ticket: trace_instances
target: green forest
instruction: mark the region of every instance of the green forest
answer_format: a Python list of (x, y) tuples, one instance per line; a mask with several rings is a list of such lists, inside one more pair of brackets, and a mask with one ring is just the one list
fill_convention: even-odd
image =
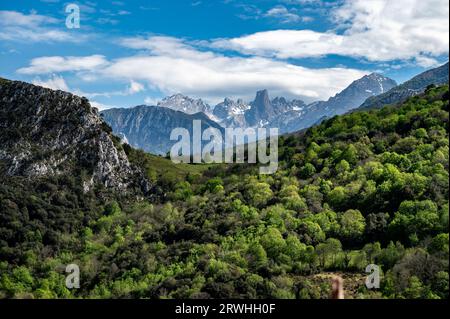
[[(347, 298), (408, 298), (443, 299), (449, 296), (449, 94), (447, 86), (429, 86), (424, 94), (411, 98), (402, 104), (374, 110), (357, 111), (325, 120), (320, 124), (301, 132), (279, 137), (279, 169), (274, 175), (259, 175), (257, 165), (234, 164), (230, 165), (176, 165), (166, 158), (146, 154), (125, 144), (121, 145), (132, 163), (141, 167), (154, 186), (150, 198), (137, 194), (116, 194), (100, 186), (85, 193), (82, 187), (86, 174), (81, 167), (75, 176), (62, 175), (29, 181), (21, 177), (9, 177), (0, 169), (0, 298), (289, 298), (307, 299), (330, 298), (330, 275), (339, 274), (344, 278)], [(364, 283), (365, 267), (374, 263), (382, 269), (380, 289), (367, 289)], [(80, 265), (80, 289), (67, 289), (65, 266), (72, 263)]]

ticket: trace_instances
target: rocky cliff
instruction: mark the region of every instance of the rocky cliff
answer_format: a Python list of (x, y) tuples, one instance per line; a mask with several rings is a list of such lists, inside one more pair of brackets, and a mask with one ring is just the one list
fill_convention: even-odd
[(87, 99), (62, 91), (56, 91), (22, 82), (0, 79), (0, 167), (3, 174), (23, 176), (31, 178), (59, 174), (76, 174), (85, 173), (87, 177), (83, 186), (87, 190), (96, 183), (102, 183), (105, 187), (123, 191), (132, 186), (137, 186), (147, 192), (149, 187), (138, 169), (132, 167), (117, 138), (112, 135), (110, 127), (102, 120), (96, 109), (92, 108)]

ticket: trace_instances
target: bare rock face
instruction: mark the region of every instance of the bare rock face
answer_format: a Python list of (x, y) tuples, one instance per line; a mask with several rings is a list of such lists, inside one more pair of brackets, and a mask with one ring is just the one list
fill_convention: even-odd
[(201, 112), (209, 116), (213, 113), (211, 107), (200, 99), (194, 99), (184, 95), (180, 94), (176, 94), (165, 98), (156, 105), (159, 107), (163, 107), (171, 109), (176, 111), (180, 111), (189, 114), (193, 114)]
[(47, 175), (64, 174), (86, 174), (86, 180), (83, 187), (87, 190), (96, 183), (102, 183), (105, 187), (123, 191), (132, 185), (141, 187), (146, 185), (139, 171), (131, 165), (117, 138), (112, 136), (110, 127), (103, 122), (96, 109), (92, 108), (87, 99), (62, 91), (56, 91), (22, 82), (0, 79), (0, 161), (4, 174), (24, 176), (32, 178)]

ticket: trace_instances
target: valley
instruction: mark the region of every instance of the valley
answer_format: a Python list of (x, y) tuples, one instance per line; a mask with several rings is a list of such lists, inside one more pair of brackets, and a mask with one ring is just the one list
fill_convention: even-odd
[[(334, 116), (308, 129), (280, 137), (278, 147), (280, 167), (274, 175), (260, 175), (258, 164), (174, 164), (170, 160), (134, 148), (112, 134), (112, 130), (86, 99), (17, 81), (0, 80), (0, 173), (3, 182), (0, 187), (0, 296), (4, 298), (298, 298), (329, 298), (330, 286), (327, 273), (339, 273), (347, 280), (348, 298), (448, 298), (448, 124), (449, 100), (448, 85), (429, 86), (422, 93), (396, 105)], [(382, 268), (381, 288), (373, 291), (362, 284), (366, 266), (373, 262)], [(70, 263), (80, 267), (80, 289), (68, 289), (65, 285), (65, 267)]]

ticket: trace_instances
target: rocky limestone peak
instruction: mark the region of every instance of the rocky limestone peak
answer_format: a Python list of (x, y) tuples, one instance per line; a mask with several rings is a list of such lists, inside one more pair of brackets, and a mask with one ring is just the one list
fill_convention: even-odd
[(99, 115), (97, 109), (91, 107), (87, 99), (66, 92), (53, 90), (18, 81), (0, 81), (0, 161), (3, 165), (4, 172), (8, 175), (16, 175), (31, 178), (49, 175), (62, 174), (75, 174), (80, 171), (84, 171), (88, 177), (84, 182), (85, 191), (97, 183), (102, 183), (105, 187), (123, 191), (132, 186), (148, 191), (148, 184), (143, 178), (139, 170), (133, 168), (121, 147), (118, 138), (112, 136), (110, 127), (105, 123)]
[(207, 114), (211, 114), (211, 107), (201, 99), (194, 99), (179, 93), (165, 98), (159, 102), (156, 106), (169, 108), (177, 111), (181, 111), (188, 114), (194, 114), (200, 112)]
[(255, 100), (251, 103), (251, 107), (249, 111), (245, 115), (246, 119), (251, 126), (263, 126), (267, 124), (274, 116), (276, 114), (274, 110), (267, 90), (265, 89), (257, 92), (256, 95)]
[(223, 103), (226, 105), (230, 105), (234, 104), (234, 101), (231, 99), (227, 97), (225, 98)]
[(367, 92), (373, 95), (377, 95), (386, 92), (397, 85), (396, 81), (382, 75), (378, 73), (372, 73), (365, 76), (358, 80), (353, 83), (354, 85), (365, 86), (369, 87)]
[(262, 111), (266, 111), (271, 109), (271, 103), (267, 89), (263, 89), (265, 90), (258, 91), (256, 94), (255, 101), (254, 99), (253, 105), (255, 105), (258, 109)]
[(241, 99), (238, 99), (236, 102), (230, 98), (226, 97), (224, 101), (218, 104), (214, 107), (213, 114), (215, 116), (220, 120), (223, 120), (231, 117), (235, 118), (237, 116), (243, 116), (246, 111), (251, 107)]

